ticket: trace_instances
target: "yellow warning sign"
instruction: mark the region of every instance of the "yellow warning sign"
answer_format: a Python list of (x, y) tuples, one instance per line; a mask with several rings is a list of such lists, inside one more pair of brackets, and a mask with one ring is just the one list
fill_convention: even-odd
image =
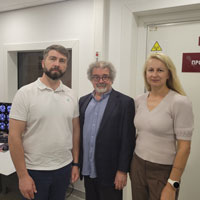
[(156, 41), (151, 50), (152, 51), (162, 51), (162, 49), (158, 42)]

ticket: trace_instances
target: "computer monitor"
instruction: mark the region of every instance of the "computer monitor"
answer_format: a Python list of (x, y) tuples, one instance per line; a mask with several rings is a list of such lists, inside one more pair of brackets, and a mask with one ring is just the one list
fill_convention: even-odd
[(11, 107), (11, 103), (0, 102), (0, 131), (2, 132), (9, 133), (9, 115)]

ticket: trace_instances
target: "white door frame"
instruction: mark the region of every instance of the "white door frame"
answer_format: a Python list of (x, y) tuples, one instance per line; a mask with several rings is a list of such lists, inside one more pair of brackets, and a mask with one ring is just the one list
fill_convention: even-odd
[[(146, 16), (141, 16), (138, 21), (138, 36), (137, 55), (138, 59), (139, 57), (137, 64), (137, 72), (138, 70), (137, 76), (138, 78), (136, 82), (137, 87), (140, 86), (138, 91), (139, 93), (143, 92), (144, 85), (144, 81), (140, 78), (143, 71), (143, 67), (147, 54), (146, 56), (147, 49), (146, 51), (147, 45), (147, 37), (148, 25), (157, 25), (175, 23), (184, 23), (188, 22), (199, 21), (200, 19), (200, 14), (199, 10), (195, 10), (191, 11), (182, 11), (174, 13), (155, 14)], [(143, 48), (140, 47), (142, 46)]]
[[(160, 5), (160, 9), (154, 9), (142, 11), (137, 11), (134, 1), (126, 0), (122, 7), (121, 24), (122, 29), (121, 32), (121, 37), (120, 48), (122, 49), (120, 57), (120, 67), (123, 71), (123, 66), (126, 66), (129, 71), (130, 77), (126, 77), (127, 83), (123, 81), (126, 79), (120, 79), (119, 85), (123, 85), (126, 84), (127, 92), (129, 95), (134, 97), (144, 92), (144, 82), (142, 77), (142, 73), (143, 67), (146, 57), (146, 43), (147, 29), (147, 25), (154, 24), (161, 24), (179, 22), (187, 22), (195, 20), (200, 20), (200, 14), (199, 10), (200, 6), (200, 3), (198, 3), (187, 5), (177, 5), (173, 7), (173, 5), (168, 5), (171, 7), (165, 8)], [(127, 60), (127, 54), (131, 58)]]
[[(131, 84), (127, 87), (128, 92), (127, 92), (130, 96), (134, 97), (144, 92), (143, 67), (146, 58), (147, 36), (147, 26), (153, 24), (160, 24), (184, 22), (199, 21), (200, 19), (200, 14), (199, 10), (200, 4), (195, 6), (188, 5), (184, 6), (180, 6), (173, 9), (171, 7), (169, 8), (146, 11), (136, 12), (133, 11), (132, 3), (124, 3), (122, 10), (121, 28), (122, 26), (121, 35), (121, 39), (120, 48), (124, 50), (121, 51), (120, 60), (120, 65), (123, 70), (122, 66), (129, 66), (128, 68), (130, 73), (130, 77), (128, 77), (128, 84)], [(130, 180), (127, 186), (124, 191), (123, 195), (125, 200), (131, 199), (131, 193)], [(119, 85), (124, 84), (120, 79)], [(128, 60), (126, 55), (130, 56), (130, 60)]]

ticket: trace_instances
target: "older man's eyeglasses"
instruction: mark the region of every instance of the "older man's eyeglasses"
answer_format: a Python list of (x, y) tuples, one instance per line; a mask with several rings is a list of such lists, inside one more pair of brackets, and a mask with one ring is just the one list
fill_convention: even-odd
[(104, 80), (104, 82), (109, 80), (110, 78), (110, 76), (106, 75), (101, 76), (95, 75), (93, 75), (92, 78), (93, 81), (98, 82), (102, 79), (103, 82)]

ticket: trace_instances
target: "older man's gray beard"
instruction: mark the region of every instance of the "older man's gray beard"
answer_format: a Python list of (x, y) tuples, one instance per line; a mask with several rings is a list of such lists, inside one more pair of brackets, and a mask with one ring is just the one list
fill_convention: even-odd
[(107, 92), (107, 87), (105, 88), (95, 88), (95, 91), (99, 93), (103, 93)]
[[(108, 88), (107, 89), (107, 84), (105, 83), (98, 83), (96, 86), (95, 91), (99, 93), (103, 93), (107, 92)], [(99, 87), (103, 87), (104, 88), (99, 88)]]

